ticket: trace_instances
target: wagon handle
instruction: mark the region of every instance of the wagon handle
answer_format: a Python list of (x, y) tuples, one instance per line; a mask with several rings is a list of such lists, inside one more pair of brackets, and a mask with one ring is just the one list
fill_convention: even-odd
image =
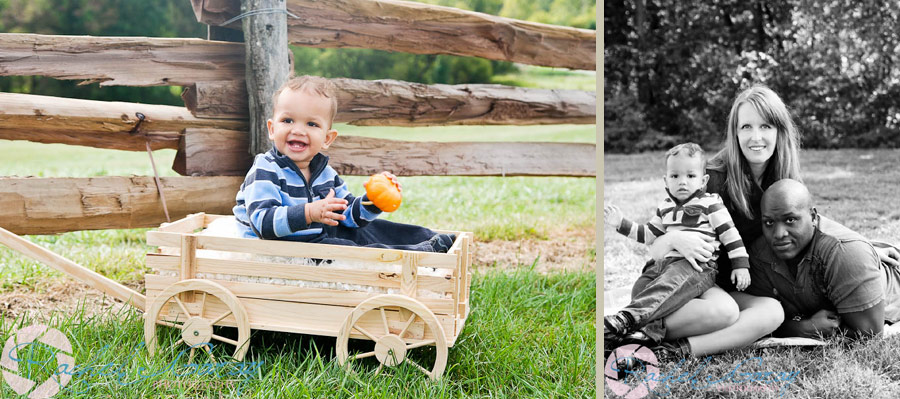
[(71, 261), (43, 247), (25, 239), (7, 230), (0, 227), (0, 242), (11, 249), (47, 265), (113, 297), (144, 311), (145, 307), (146, 297), (138, 292), (85, 267)]

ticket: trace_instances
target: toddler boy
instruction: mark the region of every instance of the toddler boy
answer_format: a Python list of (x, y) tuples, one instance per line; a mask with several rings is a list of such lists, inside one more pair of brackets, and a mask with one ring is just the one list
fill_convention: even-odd
[[(660, 202), (655, 214), (646, 225), (636, 224), (622, 216), (618, 208), (613, 205), (607, 205), (604, 210), (606, 223), (616, 228), (618, 232), (648, 245), (668, 231), (688, 231), (716, 238), (724, 244), (733, 265), (731, 278), (739, 290), (745, 290), (750, 283), (748, 254), (728, 212), (718, 195), (705, 193), (704, 188), (709, 177), (706, 173), (706, 158), (701, 147), (693, 143), (684, 143), (676, 146), (666, 153), (666, 173), (664, 179), (668, 196)], [(665, 328), (661, 320), (713, 286), (717, 272), (716, 252), (707, 263), (699, 264), (699, 272), (679, 253), (673, 250), (664, 259), (646, 267), (633, 286), (631, 303), (616, 314), (604, 317), (604, 333), (605, 351), (611, 351), (630, 334), (640, 329), (649, 340), (658, 343), (665, 337)], [(719, 242), (713, 241), (713, 245), (718, 248)]]
[[(362, 205), (368, 201), (366, 195), (354, 197), (335, 170), (328, 165), (328, 157), (320, 152), (329, 148), (339, 134), (331, 127), (338, 107), (333, 82), (320, 77), (301, 76), (289, 79), (274, 95), (273, 119), (267, 120), (268, 134), (274, 147), (266, 153), (257, 155), (240, 188), (233, 211), (243, 237), (299, 241), (317, 243), (437, 252), (447, 252), (455, 239), (454, 235), (438, 234), (427, 228), (375, 219), (382, 212), (375, 205)], [(387, 171), (382, 173), (396, 183), (396, 177)]]

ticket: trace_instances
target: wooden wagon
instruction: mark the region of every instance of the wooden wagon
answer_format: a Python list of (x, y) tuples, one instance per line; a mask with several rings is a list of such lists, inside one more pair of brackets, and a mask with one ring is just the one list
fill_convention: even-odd
[[(145, 275), (147, 297), (0, 228), (0, 242), (74, 277), (144, 311), (145, 340), (150, 354), (157, 353), (159, 332), (171, 327), (181, 331), (170, 348), (176, 350), (190, 347), (190, 360), (201, 347), (213, 357), (210, 347), (227, 348), (228, 356), (240, 361), (247, 352), (251, 329), (278, 331), (337, 337), (336, 354), (340, 365), (347, 365), (348, 361), (375, 356), (379, 364), (376, 371), (385, 365), (394, 366), (407, 362), (434, 379), (440, 378), (446, 366), (448, 348), (453, 346), (468, 316), (472, 233), (441, 230), (457, 236), (448, 254), (263, 240), (205, 235), (202, 230), (216, 219), (231, 217), (198, 213), (147, 232), (147, 244), (157, 248), (146, 256), (146, 263), (155, 273)], [(409, 358), (412, 349), (434, 347), (433, 364), (424, 366)], [(374, 350), (349, 354), (350, 338), (374, 341)], [(236, 327), (238, 337), (217, 334), (214, 326)], [(270, 261), (274, 258), (294, 258), (311, 260), (312, 264), (295, 264)], [(367, 265), (361, 268), (345, 268), (342, 264)], [(327, 287), (328, 283), (344, 287)], [(225, 253), (239, 256), (220, 256)]]

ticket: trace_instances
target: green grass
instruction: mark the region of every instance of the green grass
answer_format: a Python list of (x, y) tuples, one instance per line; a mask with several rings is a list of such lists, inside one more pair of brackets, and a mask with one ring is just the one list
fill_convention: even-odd
[(492, 83), (524, 87), (547, 89), (560, 89), (594, 91), (596, 90), (596, 73), (593, 71), (573, 71), (565, 69), (523, 65), (517, 65), (520, 72), (502, 75), (496, 75), (492, 77)]
[[(900, 367), (900, 337), (874, 339), (844, 347), (833, 340), (832, 345), (817, 349), (775, 348), (760, 350), (741, 349), (715, 356), (706, 361), (699, 359), (688, 360), (674, 376), (687, 371), (684, 381), (672, 381), (670, 394), (659, 387), (651, 397), (724, 397), (728, 398), (745, 397), (776, 398), (780, 397), (829, 398), (900, 398)], [(900, 193), (900, 169), (896, 165), (900, 150), (807, 150), (802, 153), (804, 180), (813, 195), (820, 213), (838, 221), (872, 239), (900, 242), (900, 213), (896, 206)], [(656, 152), (633, 155), (610, 154), (605, 157), (604, 202), (613, 202), (621, 207), (625, 215), (641, 222), (647, 221), (663, 191), (663, 153)], [(610, 290), (630, 286), (640, 273), (640, 268), (649, 257), (645, 246), (630, 241), (608, 227), (604, 227), (604, 290)], [(741, 380), (742, 373), (773, 371), (798, 372), (796, 381), (786, 386), (784, 395), (780, 396), (780, 389), (786, 384), (751, 381), (717, 384), (714, 388), (694, 389), (688, 376), (696, 372), (702, 382), (710, 375), (715, 379), (726, 376), (742, 362), (758, 356), (762, 357), (762, 363), (748, 362), (740, 366), (736, 379)], [(664, 364), (659, 368), (664, 372), (675, 370), (675, 364)], [(607, 397), (618, 397), (606, 387)], [(738, 389), (755, 389), (749, 393)]]
[[(830, 345), (814, 347), (788, 347), (733, 351), (711, 357), (689, 359), (678, 366), (674, 364), (661, 365), (659, 374), (655, 377), (648, 377), (645, 373), (630, 377), (660, 381), (647, 398), (742, 398), (747, 397), (767, 399), (792, 398), (837, 398), (884, 399), (900, 397), (900, 368), (897, 361), (900, 357), (900, 337), (895, 336), (854, 343), (840, 337), (827, 340)], [(607, 387), (605, 391), (608, 398), (621, 398)]]
[[(153, 173), (149, 157), (146, 152), (137, 152), (94, 148), (61, 144), (46, 144), (24, 141), (12, 141), (0, 140), (0, 176), (72, 177), (119, 176), (139, 175), (152, 177)], [(153, 155), (160, 176), (179, 176), (171, 168), (175, 155), (175, 150), (156, 150)]]
[[(378, 376), (365, 364), (354, 373), (344, 372), (334, 358), (334, 338), (254, 331), (246, 362), (260, 362), (261, 366), (240, 385), (232, 379), (210, 375), (177, 375), (192, 372), (182, 361), (173, 369), (154, 377), (141, 379), (141, 375), (164, 371), (175, 358), (172, 352), (149, 358), (143, 348), (142, 320), (139, 314), (125, 310), (115, 314), (106, 313), (89, 317), (82, 312), (55, 314), (48, 324), (64, 333), (72, 343), (76, 364), (93, 371), (74, 377), (68, 391), (56, 396), (65, 398), (124, 397), (219, 397), (390, 398), (593, 398), (595, 279), (591, 272), (539, 274), (524, 268), (514, 273), (490, 272), (476, 276), (472, 284), (472, 310), (463, 332), (449, 352), (448, 367), (442, 380), (432, 383), (416, 370), (406, 367), (386, 369)], [(0, 322), (3, 337), (34, 321), (22, 318)], [(8, 386), (2, 385), (3, 397), (16, 396)], [(33, 378), (46, 378), (50, 372), (38, 369)], [(37, 353), (34, 361), (48, 359), (47, 353)], [(196, 358), (194, 363), (207, 363), (205, 359)]]

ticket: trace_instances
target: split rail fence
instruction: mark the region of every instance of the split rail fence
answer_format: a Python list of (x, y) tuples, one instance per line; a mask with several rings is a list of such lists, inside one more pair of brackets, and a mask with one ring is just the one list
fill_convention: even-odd
[[(0, 139), (55, 143), (134, 151), (169, 149), (178, 150), (173, 167), (182, 177), (161, 177), (162, 188), (172, 220), (197, 212), (229, 214), (242, 177), (251, 164), (244, 43), (188, 38), (102, 37), (1, 33), (0, 38), (0, 76), (33, 75), (97, 82), (102, 86), (184, 86), (185, 107), (75, 99), (0, 92)], [(317, 47), (351, 47), (424, 54), (452, 54), (535, 65), (595, 70), (596, 31), (521, 21), (451, 8), (395, 0), (287, 0), (287, 11), (300, 18), (288, 18), (288, 40), (293, 45)], [(497, 85), (428, 85), (392, 80), (361, 80), (337, 78), (340, 105), (335, 121), (359, 125), (405, 126), (474, 125), (596, 124), (596, 92), (534, 89)], [(480, 142), (414, 142), (343, 136), (328, 151), (333, 166), (341, 174), (365, 175), (388, 169), (399, 175), (532, 176), (596, 176), (594, 143)], [(93, 229), (150, 227), (166, 221), (153, 177), (102, 177), (86, 178), (0, 177), (0, 225), (17, 234), (44, 234)], [(219, 27), (240, 13), (240, 0), (191, 0), (198, 21), (210, 25), (210, 36), (221, 36), (222, 29), (240, 29), (240, 21)]]

